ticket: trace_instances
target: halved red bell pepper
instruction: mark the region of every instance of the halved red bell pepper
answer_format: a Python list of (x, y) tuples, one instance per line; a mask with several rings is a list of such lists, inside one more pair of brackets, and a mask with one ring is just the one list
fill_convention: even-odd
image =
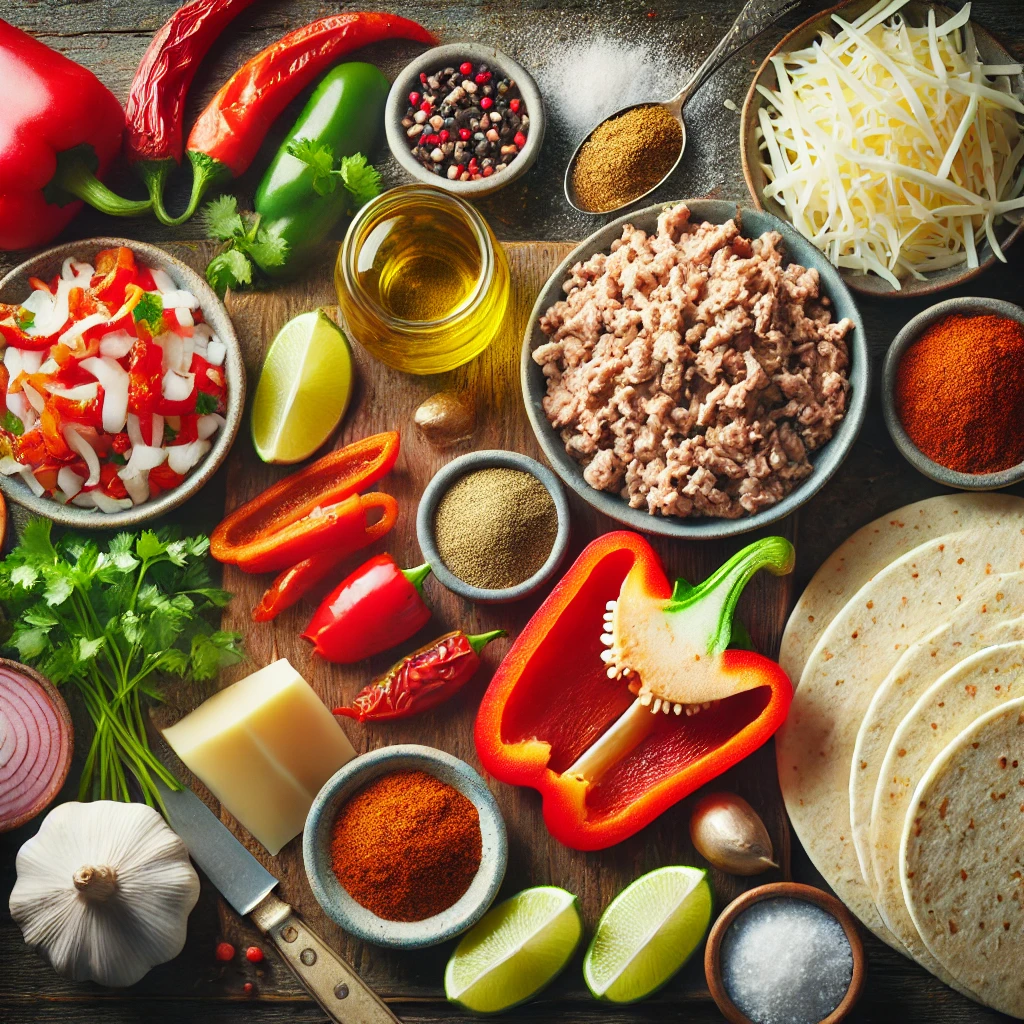
[(652, 547), (637, 534), (614, 531), (591, 542), (531, 619), (498, 669), (481, 703), (475, 729), (476, 748), (485, 770), (501, 781), (535, 788), (542, 794), (545, 823), (554, 837), (572, 848), (587, 850), (606, 848), (634, 834), (679, 800), (749, 755), (769, 738), (785, 719), (793, 694), (789, 678), (775, 662), (753, 651), (730, 649), (736, 601), (753, 573), (764, 567), (777, 574), (790, 572), (794, 561), (792, 545), (782, 537), (765, 538), (744, 549), (700, 586), (669, 582)]
[[(238, 563), (246, 552), (292, 524), (309, 516), (317, 508), (325, 508), (367, 488), (387, 474), (395, 464), (399, 451), (399, 436), (397, 432), (386, 432), (369, 437), (332, 452), (299, 471), (289, 475), (228, 515), (211, 534), (211, 555), (220, 562)], [(282, 569), (295, 564), (307, 555), (300, 555), (277, 567)], [(308, 555), (323, 554), (312, 550)]]

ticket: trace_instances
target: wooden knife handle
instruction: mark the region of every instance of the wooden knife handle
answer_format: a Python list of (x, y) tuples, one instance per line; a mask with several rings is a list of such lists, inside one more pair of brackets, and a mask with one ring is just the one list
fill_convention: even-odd
[(270, 936), (287, 965), (332, 1021), (338, 1024), (401, 1024), (389, 1009), (361, 980), (353, 969), (287, 904), (271, 893), (261, 901), (250, 915), (261, 931)]

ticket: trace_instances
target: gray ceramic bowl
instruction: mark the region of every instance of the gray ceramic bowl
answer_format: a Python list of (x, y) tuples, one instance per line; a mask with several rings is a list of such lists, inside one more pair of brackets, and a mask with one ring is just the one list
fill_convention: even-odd
[[(772, 90), (777, 89), (777, 73), (771, 60), (780, 53), (804, 48), (812, 43), (823, 29), (835, 34), (839, 27), (831, 19), (832, 13), (840, 13), (845, 20), (852, 20), (875, 4), (876, 0), (846, 0), (836, 6), (814, 15), (785, 36), (766, 58), (752, 80), (741, 114), (740, 125), (740, 146), (744, 175), (754, 205), (786, 220), (786, 211), (775, 201), (762, 198), (767, 179), (760, 165), (758, 139), (758, 113), (764, 98), (756, 91), (759, 85)], [(962, 284), (981, 273), (995, 262), (996, 257), (986, 240), (978, 246), (979, 268), (956, 267), (926, 275), (926, 280), (907, 279), (898, 291), (880, 277), (845, 270), (841, 272), (848, 286), (856, 292), (872, 296), (898, 298), (933, 295)], [(980, 55), (986, 64), (1014, 64), (1018, 62), (986, 29), (973, 20), (971, 24)], [(926, 24), (928, 8), (933, 8), (946, 18), (955, 12), (945, 5), (912, 0), (901, 12), (918, 24)], [(1004, 251), (1024, 232), (1024, 222), (1019, 226), (1006, 222), (996, 229), (1000, 246)], [(1011, 79), (1014, 91), (1019, 96), (1024, 95), (1024, 74)]]
[(0, 476), (0, 489), (8, 499), (24, 506), (32, 512), (65, 526), (76, 528), (118, 529), (131, 528), (169, 512), (197, 493), (210, 479), (224, 460), (238, 432), (244, 410), (246, 377), (237, 338), (224, 306), (204, 279), (189, 267), (155, 245), (116, 237), (100, 237), (67, 243), (34, 256), (17, 267), (0, 280), (0, 303), (18, 303), (32, 291), (27, 279), (33, 276), (48, 280), (60, 272), (63, 261), (69, 257), (91, 260), (99, 250), (128, 246), (145, 265), (165, 271), (180, 288), (190, 291), (198, 299), (203, 316), (228, 348), (224, 365), (227, 393), (226, 425), (215, 436), (211, 450), (179, 487), (161, 494), (155, 499), (122, 512), (107, 514), (97, 510), (62, 504), (50, 498), (35, 496), (20, 478)]
[[(465, 454), (452, 461), (435, 474), (422, 495), (417, 512), (417, 539), (423, 554), (438, 581), (449, 590), (470, 601), (487, 604), (506, 603), (522, 599), (534, 593), (553, 577), (564, 558), (568, 544), (570, 529), (570, 510), (562, 485), (553, 472), (532, 458), (513, 452), (498, 450), (483, 450)], [(437, 548), (434, 526), (436, 512), (440, 500), (458, 479), (470, 472), (493, 467), (504, 467), (523, 471), (533, 475), (545, 486), (554, 501), (558, 520), (558, 526), (552, 550), (544, 565), (531, 577), (514, 587), (497, 590), (489, 590), (470, 585), (455, 576), (445, 565)]]
[[(533, 78), (521, 65), (491, 46), (472, 42), (442, 45), (423, 53), (407, 66), (393, 84), (386, 104), (385, 117), (386, 136), (392, 153), (404, 169), (413, 177), (422, 182), (433, 185), (470, 200), (492, 194), (525, 174), (537, 159), (544, 138), (546, 119), (541, 94)], [(424, 168), (412, 155), (410, 142), (401, 123), (408, 107), (408, 94), (421, 89), (419, 75), (423, 72), (430, 74), (442, 68), (465, 60), (487, 63), (491, 68), (514, 80), (525, 103), (530, 122), (526, 145), (504, 171), (478, 181), (462, 182), (449, 180), (444, 174), (436, 175)]]
[[(412, 744), (383, 747), (355, 758), (328, 780), (315, 799), (307, 817), (303, 835), (303, 859), (308, 880), (316, 899), (327, 915), (345, 931), (362, 940), (381, 946), (402, 949), (415, 949), (439, 944), (458, 935), (473, 926), (489, 908), (502, 884), (507, 862), (507, 834), (496, 800), (478, 773), (462, 760), (434, 748)], [(341, 806), (354, 794), (381, 775), (403, 770), (421, 770), (454, 787), (475, 805), (479, 815), (482, 838), (481, 865), (466, 894), (448, 910), (419, 922), (396, 922), (380, 918), (355, 901), (341, 885), (332, 871), (330, 850), (332, 825)]]
[(577, 246), (554, 272), (540, 293), (528, 323), (521, 359), (521, 381), (526, 410), (543, 452), (560, 478), (595, 509), (638, 531), (676, 538), (705, 539), (739, 535), (774, 523), (797, 509), (822, 488), (846, 458), (864, 421), (869, 397), (869, 350), (863, 321), (855, 301), (838, 273), (825, 256), (788, 224), (767, 213), (741, 208), (724, 200), (687, 200), (692, 220), (721, 223), (739, 215), (743, 234), (754, 239), (766, 231), (780, 232), (789, 260), (819, 271), (823, 292), (831, 298), (836, 318), (850, 317), (855, 327), (847, 339), (851, 349), (850, 394), (847, 413), (828, 443), (810, 456), (815, 471), (781, 501), (757, 513), (738, 519), (660, 517), (632, 507), (618, 495), (593, 489), (583, 479), (583, 466), (568, 454), (557, 432), (550, 426), (541, 404), (546, 392), (546, 381), (531, 352), (548, 339), (537, 325), (542, 314), (565, 294), (561, 288), (573, 264), (607, 250), (627, 223), (651, 233), (662, 210), (679, 202), (663, 203), (618, 217)]
[(897, 335), (887, 353), (882, 371), (882, 397), (885, 422), (891, 437), (900, 452), (914, 468), (937, 483), (956, 489), (978, 491), (995, 490), (1024, 481), (1024, 463), (1000, 472), (983, 474), (970, 474), (954, 471), (930, 459), (918, 449), (902, 425), (895, 407), (895, 382), (897, 369), (904, 353), (932, 324), (952, 314), (973, 315), (995, 315), (1009, 318), (1024, 326), (1024, 308), (1005, 301), (979, 297), (963, 297), (943, 301), (928, 308), (910, 320)]

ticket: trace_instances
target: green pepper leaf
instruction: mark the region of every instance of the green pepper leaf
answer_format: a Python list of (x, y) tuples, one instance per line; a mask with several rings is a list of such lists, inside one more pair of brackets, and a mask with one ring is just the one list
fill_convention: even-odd
[(206, 279), (222, 299), (228, 288), (235, 289), (242, 285), (252, 284), (252, 265), (247, 257), (236, 248), (228, 248), (213, 258), (206, 269)]
[(224, 241), (228, 241), (244, 233), (244, 227), (242, 219), (237, 209), (237, 199), (234, 195), (224, 194), (206, 205), (205, 214), (207, 229), (211, 235)]
[(364, 154), (358, 153), (342, 160), (339, 173), (346, 189), (352, 195), (352, 208), (354, 212), (380, 194), (381, 177), (376, 168), (369, 164)]

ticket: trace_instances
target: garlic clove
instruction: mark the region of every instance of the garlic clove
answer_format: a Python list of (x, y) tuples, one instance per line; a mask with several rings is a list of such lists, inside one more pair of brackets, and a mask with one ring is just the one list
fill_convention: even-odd
[(727, 873), (744, 876), (755, 875), (780, 866), (774, 861), (771, 839), (762, 820), (748, 802), (734, 794), (719, 792), (706, 795), (695, 806), (690, 817), (690, 837), (695, 849), (713, 866)]

